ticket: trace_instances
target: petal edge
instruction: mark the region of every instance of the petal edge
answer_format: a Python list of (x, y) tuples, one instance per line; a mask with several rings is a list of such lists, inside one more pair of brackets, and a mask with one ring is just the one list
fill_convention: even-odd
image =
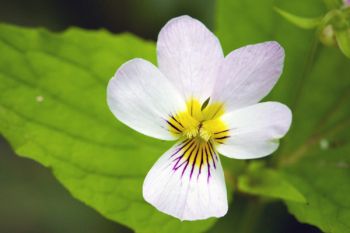
[(223, 52), (218, 38), (201, 22), (189, 16), (181, 16), (172, 19), (162, 28), (158, 36), (157, 47), (158, 64), (159, 68), (187, 99), (194, 97), (198, 99), (202, 102), (206, 100), (210, 95), (221, 63), (224, 58)]
[(148, 136), (165, 140), (173, 140), (177, 138), (169, 132), (166, 121), (171, 113), (173, 114), (186, 108), (185, 102), (181, 96), (159, 70), (151, 63), (142, 59), (132, 59), (121, 66), (117, 71), (115, 75), (109, 82), (107, 89), (107, 102), (110, 109), (115, 116), (123, 123), (135, 130)]
[(221, 154), (231, 158), (242, 159), (252, 159), (266, 156), (274, 152), (279, 147), (279, 139), (283, 137), (288, 131), (290, 127), (292, 119), (292, 114), (290, 110), (286, 105), (276, 102), (263, 102), (225, 114), (221, 119), (228, 124), (230, 128), (230, 135), (223, 145), (218, 145), (217, 149)]
[(236, 110), (257, 103), (269, 93), (278, 80), (283, 70), (284, 56), (284, 50), (276, 41), (269, 41), (271, 42), (266, 42), (242, 47), (233, 51), (225, 57), (221, 67), (217, 82), (215, 84), (214, 91), (211, 100), (214, 101), (224, 102), (228, 111)]

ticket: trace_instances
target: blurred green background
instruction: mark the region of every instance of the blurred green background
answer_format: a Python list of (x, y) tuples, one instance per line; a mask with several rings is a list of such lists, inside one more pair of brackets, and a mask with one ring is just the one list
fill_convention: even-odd
[[(102, 217), (97, 212), (71, 197), (67, 191), (58, 183), (49, 171), (33, 161), (17, 157), (4, 139), (0, 137), (0, 233), (54, 233), (63, 232), (67, 233), (94, 232), (104, 233), (115, 232), (133, 232), (128, 229)], [(199, 19), (206, 24), (209, 28), (213, 29), (215, 1), (211, 0), (192, 1), (176, 0), (150, 0), (146, 1), (126, 0), (87, 1), (77, 0), (73, 1), (65, 0), (0, 0), (0, 21), (18, 25), (34, 27), (44, 27), (54, 31), (60, 31), (72, 26), (90, 29), (105, 28), (115, 33), (129, 31), (142, 37), (155, 40), (158, 32), (168, 19), (178, 15), (187, 14)], [(222, 232), (232, 228), (232, 222), (243, 232), (256, 232), (251, 229), (260, 229), (258, 233), (279, 232), (285, 232), (316, 233), (321, 231), (311, 226), (299, 223), (289, 214), (282, 203), (274, 203), (263, 210), (262, 218), (253, 226), (237, 220), (245, 220), (244, 215), (253, 218), (256, 213), (250, 213), (246, 205), (255, 205), (253, 197), (235, 193), (235, 201), (228, 214), (216, 224), (210, 232)], [(253, 227), (250, 229), (242, 228), (238, 226)]]

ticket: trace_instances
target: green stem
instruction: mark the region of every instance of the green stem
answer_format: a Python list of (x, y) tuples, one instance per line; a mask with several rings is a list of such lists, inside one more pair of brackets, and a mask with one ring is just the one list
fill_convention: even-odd
[(262, 215), (263, 212), (265, 207), (265, 203), (259, 198), (254, 198), (248, 202), (247, 206), (244, 210), (240, 226), (240, 231), (236, 232), (243, 233), (254, 233), (257, 226), (258, 221)]
[(297, 88), (296, 94), (294, 98), (294, 100), (291, 106), (293, 108), (291, 109), (296, 109), (303, 91), (304, 86), (306, 78), (309, 74), (311, 69), (314, 62), (315, 55), (319, 45), (319, 41), (318, 34), (316, 33), (313, 39), (311, 46), (310, 52), (309, 52), (307, 57), (306, 64), (303, 70), (301, 79), (299, 84)]
[(283, 157), (283, 159), (279, 160), (278, 166), (285, 166), (289, 165), (294, 164), (300, 160), (302, 158), (307, 155), (307, 151), (324, 137), (330, 137), (335, 135), (341, 131), (348, 128), (350, 125), (350, 118), (348, 118), (340, 122), (329, 130), (315, 135), (314, 136), (309, 138), (309, 139), (304, 145), (300, 147), (293, 153), (288, 156)]

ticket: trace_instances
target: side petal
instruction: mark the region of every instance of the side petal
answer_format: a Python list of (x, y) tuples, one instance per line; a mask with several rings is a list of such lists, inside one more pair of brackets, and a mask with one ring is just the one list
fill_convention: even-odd
[(123, 64), (117, 71), (115, 75), (109, 82), (107, 89), (107, 101), (110, 109), (119, 120), (128, 126), (139, 132), (152, 137), (165, 140), (172, 140), (176, 138), (174, 134), (170, 133), (167, 121), (170, 115), (174, 115), (177, 111), (183, 111), (186, 107), (184, 100), (173, 86), (154, 65), (147, 61), (142, 59), (133, 59)]
[(211, 32), (199, 21), (188, 16), (180, 16), (169, 21), (161, 30), (158, 36), (157, 47), (158, 62), (159, 68), (174, 85), (182, 92), (186, 99), (193, 97), (198, 98), (201, 103), (205, 101), (211, 94), (218, 71), (220, 65), (224, 57), (220, 43), (216, 36)]
[(215, 85), (211, 101), (216, 102), (214, 101), (225, 102), (227, 111), (234, 110), (257, 103), (270, 92), (282, 73), (284, 58), (284, 49), (276, 42), (266, 42), (261, 44), (249, 45), (235, 50), (228, 55), (227, 56), (222, 64), (218, 78), (218, 80)]
[(286, 134), (290, 127), (292, 118), (292, 113), (288, 107), (278, 102), (264, 102), (234, 111), (226, 114), (222, 116), (222, 120), (229, 125), (229, 137), (225, 140), (223, 144), (218, 145), (217, 149), (222, 154), (230, 158), (243, 159), (252, 159), (266, 156), (274, 152), (278, 147), (280, 138), (281, 138)]
[(213, 150), (209, 148), (209, 144), (205, 145), (196, 143), (194, 140), (186, 140), (174, 146), (164, 154), (161, 157), (155, 164), (146, 176), (143, 186), (143, 195), (146, 201), (150, 203), (160, 211), (180, 219), (181, 220), (196, 220), (205, 219), (211, 217), (220, 217), (226, 214), (228, 208), (227, 195), (223, 171), (218, 154)]

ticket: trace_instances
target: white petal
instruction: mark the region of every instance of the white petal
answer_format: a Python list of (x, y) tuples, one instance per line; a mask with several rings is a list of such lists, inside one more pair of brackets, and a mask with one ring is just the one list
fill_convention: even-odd
[[(216, 152), (211, 157), (201, 156), (202, 152), (197, 153), (194, 145), (188, 144), (192, 142), (190, 140), (180, 143), (174, 146), (164, 154), (160, 158), (148, 173), (143, 185), (143, 195), (145, 200), (161, 211), (182, 220), (194, 220), (205, 219), (211, 217), (220, 217), (226, 214), (228, 208), (226, 188), (223, 171), (219, 158)], [(187, 163), (182, 155), (191, 152), (192, 156), (197, 155), (198, 163), (202, 166), (192, 165), (191, 160)], [(206, 158), (209, 158), (209, 163), (206, 163)], [(201, 163), (198, 159), (203, 159)], [(190, 150), (194, 150), (192, 153)]]
[(206, 100), (211, 94), (220, 64), (224, 58), (220, 43), (214, 34), (207, 29), (201, 22), (188, 16), (181, 16), (171, 20), (163, 27), (158, 36), (157, 47), (158, 62), (159, 68), (167, 78), (172, 81), (175, 86), (182, 92), (186, 99), (194, 96), (202, 102)]
[(262, 157), (270, 154), (276, 150), (279, 144), (278, 139), (282, 138), (287, 132), (290, 126), (292, 117), (290, 109), (286, 106), (277, 102), (264, 102), (234, 111), (226, 114), (221, 119), (228, 124), (230, 129), (230, 135), (223, 144), (219, 145), (217, 148), (220, 153), (230, 158), (245, 159), (250, 159)]
[(267, 42), (258, 44), (246, 46), (233, 51), (226, 57), (221, 67), (217, 82), (216, 82), (211, 100), (215, 102), (216, 101), (225, 102), (227, 110), (235, 110), (242, 107), (257, 103), (270, 92), (272, 88), (280, 77), (283, 68), (284, 56), (284, 49), (276, 42)]
[(147, 61), (140, 59), (134, 59), (127, 62), (120, 67), (113, 78), (109, 82), (107, 90), (107, 99), (109, 107), (115, 116), (122, 122), (137, 131), (146, 135), (157, 138), (167, 140), (171, 140), (175, 138), (169, 131), (166, 121), (169, 117), (179, 111), (183, 111), (186, 107), (185, 102), (182, 97), (173, 86), (154, 65)]

